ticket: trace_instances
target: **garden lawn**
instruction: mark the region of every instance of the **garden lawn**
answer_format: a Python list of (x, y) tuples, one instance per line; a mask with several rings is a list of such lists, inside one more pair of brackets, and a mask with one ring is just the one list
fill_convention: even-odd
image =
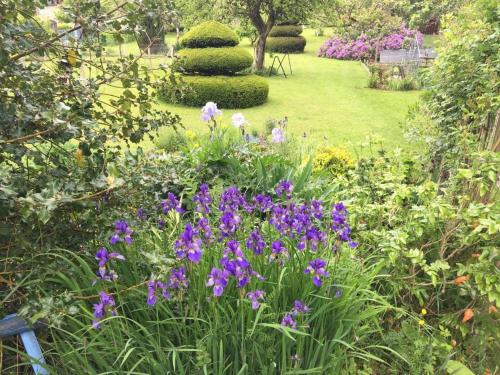
[[(224, 121), (229, 124), (232, 113), (242, 112), (250, 123), (252, 129), (263, 130), (265, 121), (271, 118), (279, 119), (287, 116), (289, 120), (289, 131), (298, 136), (305, 134), (316, 144), (346, 145), (349, 149), (370, 137), (381, 142), (384, 148), (409, 147), (403, 136), (403, 126), (409, 107), (418, 100), (420, 92), (395, 92), (383, 91), (367, 88), (368, 72), (360, 62), (352, 61), (340, 61), (316, 57), (316, 52), (322, 43), (329, 36), (316, 37), (311, 29), (306, 29), (303, 35), (308, 39), (305, 54), (291, 55), (293, 74), (287, 78), (280, 76), (269, 77), (270, 92), (268, 101), (263, 106), (238, 110), (224, 110)], [(158, 102), (158, 107), (175, 113), (181, 116), (184, 126), (195, 131), (206, 131), (206, 125), (200, 119), (200, 109)], [(124, 51), (137, 53), (137, 48), (134, 43), (128, 43), (121, 47)], [(271, 66), (272, 58), (266, 55), (266, 65)], [(241, 45), (251, 50), (250, 44), (244, 40)], [(154, 59), (151, 63), (152, 67), (158, 66), (159, 59)], [(117, 46), (111, 46), (108, 52), (118, 52)], [(171, 131), (167, 129), (160, 132), (160, 137)]]

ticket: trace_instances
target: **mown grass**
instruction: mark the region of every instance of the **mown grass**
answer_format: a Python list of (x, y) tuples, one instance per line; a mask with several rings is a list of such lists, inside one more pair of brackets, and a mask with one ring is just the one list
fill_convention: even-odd
[[(360, 62), (331, 60), (316, 57), (317, 50), (328, 36), (316, 37), (311, 29), (306, 29), (303, 35), (308, 39), (305, 54), (290, 56), (293, 74), (287, 78), (280, 76), (269, 77), (270, 92), (268, 101), (262, 106), (241, 110), (253, 128), (262, 131), (265, 121), (271, 118), (280, 118), (287, 116), (289, 120), (289, 130), (296, 135), (306, 135), (314, 144), (325, 143), (335, 145), (345, 145), (350, 148), (369, 137), (379, 140), (385, 148), (390, 149), (397, 147), (410, 147), (403, 137), (403, 126), (409, 107), (418, 100), (421, 92), (395, 92), (376, 90), (367, 88), (368, 73)], [(158, 102), (158, 108), (168, 110), (180, 115), (184, 126), (195, 131), (204, 131), (207, 127), (200, 119), (200, 109)], [(122, 53), (138, 53), (137, 45), (133, 42), (122, 45)], [(145, 64), (154, 68), (161, 63), (168, 63), (168, 59), (163, 57), (144, 61)], [(240, 110), (225, 110), (225, 121), (229, 123), (231, 115)], [(117, 46), (109, 46), (108, 51), (115, 54), (119, 51)], [(240, 44), (251, 51), (252, 47), (246, 40)], [(270, 67), (272, 60), (267, 54), (266, 65)], [(168, 41), (173, 43), (173, 35), (169, 35)], [(169, 130), (164, 130), (161, 134), (168, 134)]]

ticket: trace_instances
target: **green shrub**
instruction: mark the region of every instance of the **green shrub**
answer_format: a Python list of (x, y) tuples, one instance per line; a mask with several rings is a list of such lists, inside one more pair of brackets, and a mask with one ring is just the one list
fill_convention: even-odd
[(369, 76), (368, 83), (368, 87), (371, 88), (375, 88), (373, 89), (379, 88), (380, 84), (380, 80), (378, 75), (373, 73)]
[(415, 79), (411, 77), (409, 77), (402, 79), (399, 83), (399, 90), (402, 91), (407, 91), (414, 90), (418, 89), (418, 85)]
[(350, 169), (352, 169), (355, 165), (355, 160), (349, 152), (343, 148), (335, 147), (320, 147), (317, 151), (314, 157), (313, 164), (313, 170), (316, 172), (321, 172), (326, 171), (330, 173), (335, 176), (343, 175)]
[(300, 35), (296, 37), (268, 37), (267, 40), (266, 49), (268, 52), (283, 53), (298, 53), (303, 52), (306, 44), (306, 39)]
[(409, 91), (418, 89), (418, 85), (415, 79), (411, 77), (406, 77), (408, 78), (400, 79), (390, 79), (388, 83), (388, 89), (394, 91)]
[(187, 146), (187, 139), (184, 134), (177, 131), (172, 131), (164, 134), (158, 137), (156, 144), (158, 148), (160, 148), (169, 153), (179, 152), (183, 147)]
[(227, 26), (215, 21), (208, 21), (194, 27), (181, 38), (181, 43), (184, 47), (193, 48), (217, 47), (230, 46), (236, 46), (239, 42), (238, 35)]
[(303, 29), (302, 26), (298, 25), (279, 25), (281, 26), (277, 26), (273, 27), (269, 35), (271, 37), (294, 36), (298, 36), (302, 33)]
[(174, 97), (174, 102), (192, 106), (201, 106), (210, 101), (215, 102), (221, 108), (245, 108), (259, 105), (265, 102), (267, 98), (269, 89), (268, 83), (264, 78), (254, 75), (246, 75), (244, 76), (187, 76), (183, 77), (184, 82), (190, 86), (191, 90), (188, 90), (181, 95), (172, 95), (169, 89), (170, 86), (164, 88), (160, 96), (166, 99)]
[(185, 49), (179, 52), (178, 55), (181, 59), (178, 70), (190, 73), (197, 73), (205, 75), (228, 74), (232, 74), (251, 67), (253, 60), (252, 55), (244, 49), (240, 47), (223, 47), (221, 48), (207, 48)]
[(299, 25), (299, 21), (293, 20), (287, 20), (289, 21), (280, 22), (278, 26), (284, 26), (295, 25)]

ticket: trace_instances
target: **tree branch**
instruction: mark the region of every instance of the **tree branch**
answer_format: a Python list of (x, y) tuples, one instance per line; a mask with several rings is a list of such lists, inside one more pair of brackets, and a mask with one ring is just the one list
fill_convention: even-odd
[[(15, 55), (10, 58), (10, 61), (16, 61), (37, 51), (41, 48), (46, 48), (56, 41), (73, 32), (82, 28), (81, 24), (74, 27), (66, 31), (59, 34), (38, 46), (33, 48), (29, 50)], [(127, 5), (127, 2), (125, 2), (105, 14), (100, 18), (107, 19), (109, 15), (110, 15)]]

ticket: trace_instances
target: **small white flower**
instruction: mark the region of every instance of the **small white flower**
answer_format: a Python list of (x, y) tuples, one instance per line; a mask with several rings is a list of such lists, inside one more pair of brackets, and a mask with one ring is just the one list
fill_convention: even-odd
[(248, 124), (248, 120), (247, 122), (242, 113), (241, 113), (234, 113), (232, 117), (232, 125), (235, 127), (239, 128), (243, 126)]

